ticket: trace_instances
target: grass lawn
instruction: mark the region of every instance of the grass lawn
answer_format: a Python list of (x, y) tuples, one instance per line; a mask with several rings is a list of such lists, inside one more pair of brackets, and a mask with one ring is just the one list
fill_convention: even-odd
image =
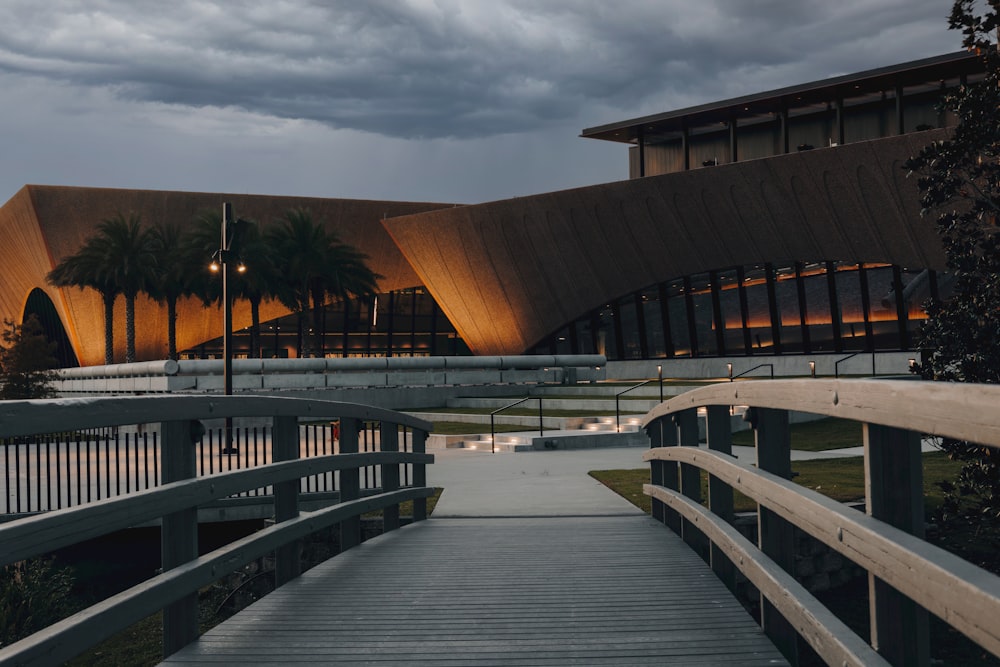
[[(863, 457), (847, 457), (849, 458), (825, 459), (793, 462), (793, 472), (799, 473), (792, 481), (841, 502), (864, 500)], [(649, 468), (640, 469), (591, 471), (590, 475), (647, 513), (650, 513), (650, 498), (642, 493), (642, 485), (649, 482)], [(925, 504), (928, 514), (938, 507), (942, 500), (941, 490), (937, 485), (938, 481), (954, 478), (961, 465), (951, 461), (941, 451), (924, 454), (924, 482)], [(734, 499), (736, 511), (756, 511), (756, 503), (736, 491)], [(707, 482), (703, 473), (703, 497), (707, 497)]]
[[(790, 425), (792, 449), (805, 451), (822, 451), (863, 445), (862, 427), (859, 422), (831, 417), (815, 421), (795, 424)], [(754, 432), (750, 430), (735, 432), (732, 437), (732, 444), (743, 446), (754, 446)]]

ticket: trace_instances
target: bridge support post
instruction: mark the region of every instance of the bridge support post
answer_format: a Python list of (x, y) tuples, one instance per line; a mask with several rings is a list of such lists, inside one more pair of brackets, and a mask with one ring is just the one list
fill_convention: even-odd
[[(657, 420), (648, 426), (647, 432), (650, 436), (651, 448), (674, 446), (678, 445), (678, 436), (677, 429), (671, 416), (667, 416)], [(650, 483), (674, 490), (680, 490), (678, 466), (676, 462), (655, 460), (650, 462)], [(652, 504), (652, 516), (662, 522), (677, 534), (681, 535), (681, 522), (679, 514), (675, 511), (668, 508), (664, 503), (653, 499)]]
[[(382, 421), (380, 432), (380, 451), (387, 453), (394, 453), (399, 451), (399, 429), (398, 424)], [(381, 467), (382, 492), (397, 491), (400, 487), (399, 463), (387, 464), (383, 463)], [(400, 524), (398, 503), (387, 507), (383, 511), (383, 532), (399, 529)]]
[[(161, 423), (161, 439), (160, 448), (162, 479), (163, 484), (195, 478), (197, 474), (194, 441), (196, 434), (200, 437), (201, 423), (184, 420)], [(162, 517), (161, 538), (161, 564), (164, 571), (180, 566), (198, 557), (198, 525), (196, 508), (189, 508)], [(164, 608), (162, 626), (163, 656), (167, 657), (198, 638), (198, 593), (191, 593)]]
[[(727, 455), (732, 455), (732, 432), (729, 406), (707, 406), (706, 437), (710, 450)], [(727, 522), (732, 523), (734, 516), (733, 488), (710, 474), (708, 480), (708, 508), (716, 515)], [(713, 544), (710, 548), (710, 562), (712, 569), (729, 590), (735, 592), (737, 583), (736, 568), (723, 551)]]
[[(294, 460), (299, 458), (299, 433), (297, 417), (275, 417), (272, 430), (272, 457), (274, 462)], [(274, 485), (274, 518), (276, 523), (296, 518), (299, 514), (299, 494), (300, 480), (294, 479)], [(275, 550), (275, 585), (280, 586), (301, 574), (300, 544), (297, 540)]]
[[(357, 454), (359, 450), (359, 433), (361, 426), (361, 421), (357, 419), (341, 418), (341, 425), (339, 449), (340, 454)], [(340, 498), (342, 502), (359, 499), (360, 495), (360, 471), (358, 467), (340, 471)], [(360, 515), (343, 520), (340, 524), (340, 550), (344, 551), (361, 543), (361, 530)]]
[[(678, 413), (674, 416), (677, 429), (679, 446), (699, 447), (699, 434), (697, 409), (693, 408)], [(699, 468), (693, 465), (682, 463), (678, 466), (680, 470), (680, 489), (682, 494), (696, 503), (700, 504), (702, 500), (701, 485), (701, 472)], [(708, 563), (710, 560), (708, 541), (703, 532), (687, 519), (681, 519), (681, 534), (686, 543)]]
[[(427, 432), (416, 429), (411, 430), (412, 438), (412, 451), (418, 454), (422, 454), (426, 452), (426, 448)], [(413, 487), (425, 487), (427, 484), (426, 465), (421, 463), (413, 464), (412, 473)], [(413, 522), (420, 521), (427, 519), (427, 502), (426, 498), (418, 498), (413, 501)]]
[[(758, 469), (786, 478), (791, 480), (791, 448), (788, 411), (766, 408), (754, 408), (749, 410), (747, 416), (755, 431), (755, 441)], [(787, 572), (794, 574), (795, 556), (794, 526), (763, 506), (758, 506), (758, 537), (760, 550)], [(798, 664), (798, 636), (796, 630), (762, 594), (761, 599), (761, 620), (764, 631), (791, 664)]]
[[(867, 514), (921, 539), (925, 536), (922, 465), (920, 435), (912, 431), (864, 423), (865, 479)], [(869, 573), (869, 591), (872, 646), (892, 664), (925, 667), (929, 664), (929, 613), (909, 598), (886, 584), (874, 574)]]

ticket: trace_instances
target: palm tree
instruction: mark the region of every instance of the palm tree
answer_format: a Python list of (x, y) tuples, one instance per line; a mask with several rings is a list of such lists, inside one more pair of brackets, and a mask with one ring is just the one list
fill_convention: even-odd
[(121, 291), (120, 286), (111, 280), (104, 270), (105, 264), (105, 252), (98, 238), (91, 236), (75, 254), (65, 257), (47, 276), (47, 281), (57, 287), (69, 287), (90, 288), (100, 293), (102, 297), (104, 308), (105, 342), (105, 364), (109, 365), (114, 363), (114, 331), (113, 326), (114, 302)]
[(110, 283), (116, 285), (125, 298), (126, 304), (126, 363), (135, 362), (135, 300), (139, 293), (149, 289), (156, 267), (156, 242), (151, 229), (142, 227), (139, 215), (132, 213), (127, 216), (120, 213), (99, 223), (95, 239), (103, 252), (105, 265), (102, 272)]
[(186, 238), (181, 226), (173, 222), (155, 224), (152, 230), (156, 267), (147, 290), (151, 297), (166, 305), (168, 320), (168, 359), (177, 360), (177, 338), (176, 334), (177, 312), (177, 301), (192, 292), (192, 276), (196, 274), (196, 268), (192, 265), (191, 256), (186, 250)]
[[(234, 248), (247, 270), (234, 276), (229, 289), (231, 297), (247, 300), (251, 305), (250, 357), (259, 355), (260, 307), (261, 303), (276, 296), (275, 291), (280, 282), (274, 262), (271, 248), (259, 231), (257, 225), (252, 224), (246, 227), (238, 248)], [(221, 214), (214, 211), (204, 211), (196, 218), (187, 238), (186, 251), (192, 269), (190, 273), (192, 293), (198, 295), (205, 305), (222, 302), (221, 282), (218, 277), (198, 268), (207, 265), (208, 260), (219, 248), (221, 241)]]
[(337, 235), (326, 231), (322, 224), (314, 221), (309, 211), (302, 209), (292, 209), (274, 226), (268, 229), (265, 239), (275, 254), (275, 262), (279, 264), (283, 287), (277, 295), (284, 305), (298, 314), (297, 354), (303, 356), (303, 333), (305, 313), (311, 308), (312, 312), (315, 354), (323, 355), (320, 312), (328, 297), (344, 298), (374, 294), (377, 290), (377, 280), (382, 277), (370, 270), (365, 263), (367, 256), (348, 245), (342, 243)]

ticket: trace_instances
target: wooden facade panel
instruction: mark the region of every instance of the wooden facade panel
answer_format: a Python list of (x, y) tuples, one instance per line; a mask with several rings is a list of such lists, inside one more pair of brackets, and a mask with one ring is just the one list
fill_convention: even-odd
[[(944, 269), (944, 259), (932, 220), (921, 218), (916, 179), (899, 178), (899, 164), (928, 142), (947, 136), (948, 130), (937, 130), (627, 181), (390, 219), (384, 223), (433, 296), (440, 302), (472, 351), (478, 354), (518, 354), (566, 324), (568, 319), (652, 284), (703, 271), (768, 262), (809, 261), (883, 262), (917, 268)], [(532, 231), (530, 257), (514, 257), (501, 242), (504, 230), (520, 228), (529, 214), (531, 225), (553, 229)], [(430, 247), (429, 238), (461, 238), (463, 246), (448, 254)], [(474, 274), (457, 268), (462, 256), (490, 257)], [(559, 308), (538, 309), (537, 302), (550, 303), (550, 296), (540, 297), (548, 285), (559, 286)], [(647, 215), (637, 203), (654, 201), (659, 215)], [(519, 262), (532, 262), (530, 271), (519, 267)], [(448, 306), (460, 299), (461, 312)], [(858, 176), (859, 165), (865, 165), (863, 179)], [(579, 278), (567, 285), (566, 274)], [(636, 246), (643, 248), (643, 256), (637, 259)]]

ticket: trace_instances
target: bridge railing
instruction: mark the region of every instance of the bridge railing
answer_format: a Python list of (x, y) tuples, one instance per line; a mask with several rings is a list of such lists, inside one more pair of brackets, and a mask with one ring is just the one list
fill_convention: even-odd
[[(925, 665), (929, 664), (928, 612), (932, 613), (994, 655), (1000, 655), (1000, 578), (924, 540), (921, 437), (938, 436), (967, 440), (988, 447), (1000, 447), (1000, 387), (936, 382), (808, 379), (713, 385), (693, 390), (659, 405), (643, 419), (653, 447), (643, 456), (651, 464), (651, 481), (644, 490), (653, 500), (652, 514), (681, 535), (732, 589), (739, 569), (761, 593), (761, 625), (787, 657), (795, 662), (799, 636), (831, 665)], [(791, 482), (789, 410), (850, 419), (863, 424), (866, 514)], [(846, 627), (793, 577), (795, 553), (793, 541), (798, 528), (869, 572), (870, 643)], [(739, 464), (731, 455), (730, 406), (749, 405), (749, 418), (756, 433), (757, 466)], [(758, 503), (758, 543), (753, 545), (732, 526), (734, 488)], [(706, 409), (708, 450), (698, 448), (698, 408)], [(708, 474), (708, 509), (702, 505), (701, 470)]]
[[(0, 439), (0, 523), (23, 515), (70, 507), (153, 488), (160, 484), (160, 431), (154, 423), (122, 428), (110, 427)], [(272, 425), (255, 419), (253, 424), (237, 423), (228, 438), (224, 426), (208, 424), (203, 434), (195, 440), (197, 475), (205, 475), (263, 465), (272, 462), (271, 438)], [(310, 420), (299, 424), (299, 458), (336, 454), (339, 444), (339, 421)], [(219, 520), (260, 517), (253, 498), (271, 495), (272, 488), (246, 490), (237, 498), (221, 499), (203, 513)], [(338, 480), (335, 471), (302, 478), (300, 485), (311, 506), (338, 497)], [(377, 451), (379, 447), (379, 421), (364, 421), (359, 438), (360, 451)], [(362, 490), (378, 489), (377, 467), (369, 466), (362, 471)], [(407, 430), (401, 437), (404, 450), (413, 439)]]
[[(156, 424), (161, 437), (159, 466), (162, 484), (156, 488), (18, 519), (0, 526), (0, 567), (129, 527), (161, 520), (161, 574), (0, 650), (0, 664), (59, 664), (156, 611), (163, 610), (164, 655), (169, 655), (198, 637), (197, 590), (272, 552), (278, 586), (299, 575), (298, 541), (315, 532), (338, 524), (341, 550), (361, 542), (361, 514), (382, 509), (385, 531), (399, 527), (399, 504), (412, 500), (414, 521), (426, 518), (426, 500), (434, 491), (426, 486), (426, 467), (434, 458), (424, 452), (429, 423), (401, 413), (352, 403), (272, 397), (165, 396), (151, 397), (9, 401), (0, 403), (0, 438), (21, 438), (40, 433), (63, 433), (141, 423)], [(195, 441), (204, 429), (200, 421), (224, 418), (264, 418), (271, 417), (273, 463), (197, 477)], [(273, 488), (274, 525), (199, 557), (197, 539), (197, 507), (263, 486)], [(339, 454), (300, 459), (299, 420), (339, 419)], [(336, 471), (340, 480), (339, 503), (300, 515), (300, 479)], [(380, 451), (358, 451), (363, 422), (379, 422)], [(381, 489), (362, 498), (361, 479), (363, 469), (377, 466)], [(400, 428), (411, 430), (411, 452), (400, 451)], [(408, 485), (404, 485), (399, 472), (409, 465)]]

